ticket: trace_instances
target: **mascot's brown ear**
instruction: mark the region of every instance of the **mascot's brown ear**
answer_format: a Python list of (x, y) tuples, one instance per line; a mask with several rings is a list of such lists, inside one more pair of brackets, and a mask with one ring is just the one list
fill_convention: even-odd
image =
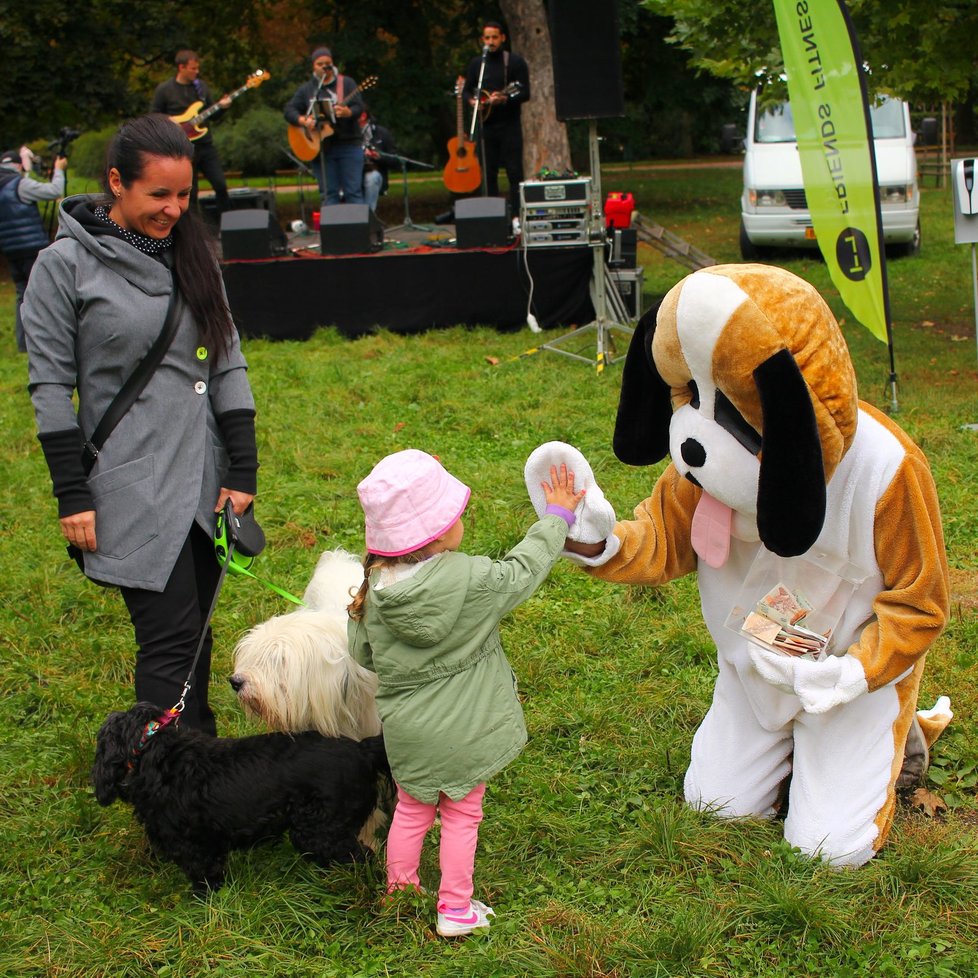
[(613, 439), (613, 449), (616, 456), (623, 463), (636, 466), (653, 464), (664, 458), (669, 452), (669, 426), (672, 414), (670, 390), (654, 366), (651, 349), (659, 303), (643, 315), (636, 326), (623, 364), (621, 389)]
[(782, 557), (793, 557), (804, 553), (814, 544), (824, 524), (826, 504), (826, 489), (821, 446), (815, 414), (808, 388), (793, 356), (786, 350), (781, 350), (759, 366), (753, 373), (761, 405), (763, 421), (762, 449), (757, 504), (757, 525), (760, 539), (769, 550)]

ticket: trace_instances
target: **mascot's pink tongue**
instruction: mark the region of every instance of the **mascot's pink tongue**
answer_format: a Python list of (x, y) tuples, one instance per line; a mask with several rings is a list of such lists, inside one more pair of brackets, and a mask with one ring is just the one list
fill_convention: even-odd
[(729, 555), (732, 518), (732, 509), (704, 491), (693, 514), (691, 529), (691, 541), (695, 552), (709, 567), (718, 568), (724, 565)]

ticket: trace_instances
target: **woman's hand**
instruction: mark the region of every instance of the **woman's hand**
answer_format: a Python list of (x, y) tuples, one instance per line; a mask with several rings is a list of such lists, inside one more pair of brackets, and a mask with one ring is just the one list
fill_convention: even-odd
[(222, 487), (220, 490), (218, 500), (214, 510), (215, 514), (221, 512), (224, 508), (225, 503), (230, 499), (232, 504), (233, 512), (237, 515), (243, 514), (255, 497), (251, 494), (237, 490), (229, 489)]
[(94, 552), (97, 547), (95, 528), (96, 514), (94, 510), (89, 510), (70, 515), (60, 519), (61, 531), (68, 543), (73, 545), (82, 551)]

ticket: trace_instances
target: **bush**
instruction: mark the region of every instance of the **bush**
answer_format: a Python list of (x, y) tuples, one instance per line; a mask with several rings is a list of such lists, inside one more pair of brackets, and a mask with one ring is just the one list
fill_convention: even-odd
[(102, 129), (83, 132), (68, 148), (69, 166), (71, 173), (92, 179), (101, 180), (105, 166), (106, 147), (117, 129), (116, 124)]
[(254, 105), (233, 122), (228, 121), (213, 129), (215, 143), (226, 170), (241, 170), (245, 175), (254, 176), (267, 175), (290, 164), (283, 151), (288, 147), (286, 130), (287, 124), (280, 111), (261, 105)]

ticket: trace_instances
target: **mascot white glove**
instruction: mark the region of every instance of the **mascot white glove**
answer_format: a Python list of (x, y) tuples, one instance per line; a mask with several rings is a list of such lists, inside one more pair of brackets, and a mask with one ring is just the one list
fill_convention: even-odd
[(531, 502), (539, 518), (544, 515), (547, 505), (542, 483), (551, 479), (551, 466), (559, 467), (563, 462), (574, 475), (575, 490), (586, 489), (586, 494), (575, 512), (576, 520), (568, 532), (568, 539), (582, 543), (598, 543), (606, 540), (615, 526), (616, 518), (614, 510), (597, 484), (590, 466), (581, 452), (571, 445), (554, 440), (536, 448), (527, 459), (524, 470), (524, 477)]
[(850, 701), (868, 691), (864, 670), (858, 659), (850, 655), (836, 656), (830, 655), (819, 661), (785, 655), (749, 642), (750, 657), (756, 669), (764, 680), (782, 690), (797, 695), (806, 713), (821, 714)]

